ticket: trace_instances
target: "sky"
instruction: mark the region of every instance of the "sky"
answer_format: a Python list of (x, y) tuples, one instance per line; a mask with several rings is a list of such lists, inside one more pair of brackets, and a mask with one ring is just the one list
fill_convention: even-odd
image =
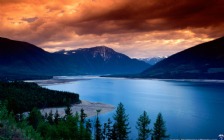
[(60, 0), (0, 0), (0, 37), (2, 37), (29, 42), (42, 48), (47, 51), (52, 52), (64, 49), (71, 50), (79, 48), (99, 46), (107, 46), (112, 48), (116, 51), (123, 53), (131, 57), (139, 58), (159, 56), (168, 56), (198, 44), (224, 36), (224, 0)]

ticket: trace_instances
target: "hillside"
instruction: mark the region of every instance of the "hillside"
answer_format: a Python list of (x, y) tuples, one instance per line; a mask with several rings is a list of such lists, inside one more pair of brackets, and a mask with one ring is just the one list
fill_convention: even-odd
[(69, 75), (92, 74), (111, 74), (138, 73), (149, 67), (149, 65), (136, 59), (132, 59), (125, 55), (117, 52), (109, 48), (105, 47), (97, 47), (81, 49), (70, 51), (62, 51), (54, 53), (49, 53), (38, 47), (29, 43), (25, 42), (12, 40), (5, 38), (0, 38), (0, 80), (4, 80), (23, 79), (37, 79), (50, 78), (47, 76), (64, 75)]
[(66, 60), (66, 57), (60, 55), (52, 54), (41, 49), (29, 43), (18, 41), (16, 41), (4, 38), (0, 38), (0, 71), (2, 75), (58, 75), (66, 73), (75, 73), (75, 65), (70, 65), (71, 62)]
[(63, 54), (71, 57), (71, 59), (75, 60), (77, 65), (81, 68), (83, 73), (90, 74), (128, 74), (139, 73), (139, 72), (144, 70), (150, 66), (144, 62), (140, 61), (136, 59), (132, 59), (125, 55), (117, 52), (112, 49), (105, 46), (96, 46), (98, 47), (87, 48), (83, 48), (75, 50), (65, 51), (60, 51), (55, 53), (58, 54)]
[(215, 40), (201, 44), (195, 46), (173, 55), (166, 59), (160, 62), (148, 69), (142, 72), (138, 77), (147, 78), (166, 78), (177, 79), (181, 78), (186, 79), (224, 79), (224, 37), (222, 37)]

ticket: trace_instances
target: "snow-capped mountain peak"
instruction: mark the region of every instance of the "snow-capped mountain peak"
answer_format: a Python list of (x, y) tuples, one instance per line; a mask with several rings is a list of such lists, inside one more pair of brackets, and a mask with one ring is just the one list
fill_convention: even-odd
[(159, 56), (155, 57), (143, 58), (141, 58), (137, 59), (145, 62), (151, 65), (154, 65), (164, 59), (168, 58), (168, 56)]
[(84, 55), (88, 54), (88, 58), (90, 55), (91, 57), (96, 59), (100, 58), (104, 60), (102, 61), (107, 61), (111, 59), (113, 57), (115, 57), (119, 59), (125, 57), (124, 55), (119, 53), (108, 47), (104, 46), (95, 46), (97, 47), (87, 48), (82, 48), (74, 50), (62, 50), (55, 53), (58, 53), (66, 55), (76, 55), (77, 53), (82, 54), (86, 54)]

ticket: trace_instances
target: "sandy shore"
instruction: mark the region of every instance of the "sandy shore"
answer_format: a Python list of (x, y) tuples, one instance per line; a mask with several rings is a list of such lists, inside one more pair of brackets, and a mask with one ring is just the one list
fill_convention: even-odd
[[(80, 111), (83, 107), (85, 113), (87, 114), (87, 117), (95, 116), (96, 114), (96, 110), (101, 110), (100, 114), (102, 114), (110, 112), (114, 110), (115, 108), (114, 106), (107, 104), (105, 104), (97, 102), (91, 102), (82, 100), (80, 104), (75, 104), (71, 106), (71, 108), (74, 115), (76, 112), (80, 113)], [(48, 108), (42, 109), (40, 110), (43, 115), (46, 113), (49, 113), (52, 109), (53, 115), (57, 109), (60, 115), (60, 117), (63, 117), (65, 115), (65, 111), (64, 111), (66, 107), (62, 107), (58, 108)]]
[(90, 80), (88, 79), (58, 79), (52, 78), (54, 79), (42, 80), (27, 80), (24, 82), (32, 82), (36, 83), (41, 86), (53, 85), (54, 84), (59, 84), (73, 82), (83, 80)]

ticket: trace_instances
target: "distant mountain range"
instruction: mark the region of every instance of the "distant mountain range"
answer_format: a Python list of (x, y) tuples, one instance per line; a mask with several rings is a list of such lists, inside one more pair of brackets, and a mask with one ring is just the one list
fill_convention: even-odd
[(140, 58), (137, 60), (143, 61), (151, 65), (154, 65), (159, 62), (167, 58), (167, 56), (163, 56), (161, 57), (154, 57), (144, 58)]
[[(36, 46), (26, 42), (16, 41), (4, 38), (0, 38), (0, 77), (19, 75), (22, 77), (29, 75), (37, 76), (62, 75), (79, 75), (88, 74), (103, 75), (107, 74), (122, 75), (126, 75), (126, 77), (151, 78), (180, 79), (224, 79), (224, 37), (212, 41), (198, 45), (175, 54), (165, 59), (163, 58), (156, 58), (140, 60), (132, 59), (125, 55), (117, 52), (110, 48), (104, 46), (100, 46), (91, 48), (85, 48), (67, 51), (63, 50), (58, 52), (52, 53), (47, 52), (41, 49)], [(156, 64), (152, 66), (144, 62)]]
[(4, 38), (0, 38), (0, 76), (11, 75), (67, 75), (90, 74), (116, 74), (120, 73), (123, 74), (134, 73), (138, 73), (151, 66), (136, 59), (132, 59), (125, 55), (117, 52), (109, 48), (104, 46), (89, 48), (75, 50), (69, 51), (62, 51), (54, 53), (49, 53), (38, 47), (29, 43), (25, 42), (17, 41)]
[(150, 67), (150, 65), (144, 62), (140, 61), (136, 59), (132, 59), (125, 55), (117, 52), (112, 49), (105, 46), (96, 46), (98, 47), (87, 48), (83, 48), (75, 50), (65, 51), (65, 50), (54, 53), (64, 55), (70, 57), (70, 59), (75, 60), (76, 60), (76, 64), (82, 69), (80, 70), (86, 74), (123, 74), (128, 73), (130, 74), (137, 73)]
[(187, 49), (181, 52), (175, 54), (160, 62), (139, 74), (137, 77), (148, 78), (159, 78), (184, 79), (224, 79), (224, 37), (223, 37), (212, 41), (194, 46), (194, 47)]

